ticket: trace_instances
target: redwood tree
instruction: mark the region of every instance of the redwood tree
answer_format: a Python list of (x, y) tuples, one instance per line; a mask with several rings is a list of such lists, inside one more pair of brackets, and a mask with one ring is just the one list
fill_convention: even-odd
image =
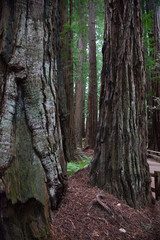
[[(64, 115), (63, 113), (63, 117), (62, 124), (65, 124), (64, 128), (67, 129), (66, 133), (64, 137), (64, 141), (66, 145), (65, 149), (67, 149), (66, 153), (67, 157), (67, 161), (69, 161), (73, 160), (75, 147), (75, 143), (74, 124), (74, 109), (73, 88), (73, 55), (72, 51), (73, 45), (72, 43), (73, 37), (71, 26), (72, 26), (72, 0), (61, 0), (60, 2), (61, 24), (61, 47), (62, 67), (62, 71), (64, 84), (65, 88), (66, 98), (66, 110)], [(61, 95), (60, 98), (61, 100)], [(64, 103), (63, 106), (64, 108)]]
[(95, 9), (94, 0), (89, 0), (89, 86), (88, 103), (87, 116), (86, 135), (85, 146), (88, 146), (93, 149), (95, 147), (95, 143), (97, 130), (97, 77), (96, 58), (96, 45), (95, 26)]
[(76, 91), (75, 110), (75, 131), (76, 147), (78, 147), (82, 148), (83, 127), (83, 120), (84, 102), (84, 85), (83, 72), (84, 56), (84, 51), (85, 47), (84, 40), (84, 36), (81, 34), (80, 33), (78, 44), (79, 53), (78, 54), (78, 68), (76, 84)]
[(0, 7), (0, 178), (0, 223), (1, 237), (8, 240), (13, 239), (20, 240), (45, 239), (49, 239), (50, 220), (52, 219), (53, 211), (56, 209), (66, 187), (66, 167), (63, 150), (61, 130), (57, 97), (57, 66), (60, 59), (58, 52), (59, 38), (59, 1), (45, 0), (28, 1), (18, 0), (2, 0)]
[(153, 105), (155, 108), (153, 112), (152, 123), (152, 130), (151, 134), (150, 145), (151, 149), (155, 150), (160, 151), (160, 6), (156, 7), (154, 18), (154, 32), (155, 50), (155, 61), (156, 65), (155, 72), (155, 80), (153, 83), (153, 88), (155, 92), (154, 101)]
[(148, 104), (149, 104), (152, 110), (150, 115), (149, 113), (149, 115), (151, 122), (151, 124), (149, 124), (149, 147), (150, 149), (160, 151), (160, 73), (159, 75), (160, 69), (160, 6), (157, 6), (155, 1), (151, 0), (153, 1), (146, 1), (147, 7), (147, 11), (148, 13), (152, 11), (153, 11), (153, 19), (154, 25), (153, 36), (152, 36), (154, 40), (153, 41), (155, 45), (155, 51), (151, 53), (153, 58), (155, 62), (154, 71), (151, 72), (150, 77), (148, 80), (150, 87), (150, 89), (148, 89), (148, 95), (150, 96), (148, 100)]
[(84, 121), (85, 95), (85, 75), (86, 55), (86, 48), (87, 44), (86, 39), (87, 39), (86, 16), (86, 10), (85, 12), (86, 6), (85, 1), (79, 1), (75, 2), (76, 6), (75, 13), (76, 11), (77, 17), (76, 19), (78, 23), (78, 32), (77, 30), (78, 42), (77, 46), (78, 52), (78, 57), (77, 62), (74, 66), (75, 84), (76, 84), (75, 89), (75, 133), (76, 147), (82, 147), (82, 139), (84, 135)]
[(143, 55), (142, 29), (141, 18), (141, 10), (140, 1), (128, 0), (123, 1), (105, 0), (105, 23), (103, 53), (103, 63), (101, 83), (100, 108), (100, 114), (99, 127), (94, 157), (91, 163), (90, 168), (91, 183), (115, 195), (119, 198), (124, 200), (131, 206), (137, 208), (142, 207), (150, 203), (152, 198), (150, 184), (151, 180), (148, 165), (146, 159), (146, 147), (147, 143), (146, 128), (145, 103), (145, 79)]

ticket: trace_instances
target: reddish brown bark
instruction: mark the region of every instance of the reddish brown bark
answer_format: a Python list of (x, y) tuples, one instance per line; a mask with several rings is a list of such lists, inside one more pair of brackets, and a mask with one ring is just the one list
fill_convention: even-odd
[[(65, 85), (66, 101), (67, 105), (66, 106), (66, 111), (65, 116), (66, 120), (62, 122), (62, 124), (66, 123), (65, 124), (67, 128), (67, 134), (65, 134), (65, 140), (67, 143), (68, 147), (65, 148), (68, 149), (67, 157), (67, 161), (70, 161), (74, 156), (75, 143), (74, 124), (74, 110), (73, 89), (73, 66), (72, 45), (72, 32), (71, 28), (72, 22), (72, 0), (69, 1), (69, 9), (68, 6), (68, 0), (61, 0), (61, 12), (61, 44), (62, 64), (62, 69), (64, 85)], [(70, 28), (66, 27), (70, 24)]]
[(123, 2), (119, 0), (116, 1), (113, 0), (109, 1), (105, 1), (105, 6), (106, 10), (105, 17), (104, 46), (103, 44), (103, 63), (101, 84), (100, 107), (100, 114), (99, 127), (94, 157), (90, 167), (91, 183), (113, 194), (127, 202), (131, 206), (137, 208), (142, 207), (150, 203), (152, 198), (150, 184), (151, 180), (148, 165), (146, 159), (146, 145), (147, 141), (146, 130), (145, 99), (145, 79), (143, 55), (142, 27), (141, 18), (141, 10), (140, 1), (128, 0)]
[(83, 67), (84, 59), (84, 39), (83, 39), (81, 34), (80, 33), (78, 45), (79, 50), (78, 65), (78, 72), (77, 74), (78, 78), (76, 84), (76, 95), (75, 112), (75, 130), (76, 146), (82, 148), (83, 127), (83, 121), (84, 103), (84, 83), (82, 71)]
[(93, 149), (95, 147), (95, 143), (97, 130), (97, 77), (96, 58), (96, 45), (95, 26), (95, 11), (94, 0), (89, 0), (89, 86), (88, 105), (87, 116), (86, 135), (85, 146), (88, 146)]

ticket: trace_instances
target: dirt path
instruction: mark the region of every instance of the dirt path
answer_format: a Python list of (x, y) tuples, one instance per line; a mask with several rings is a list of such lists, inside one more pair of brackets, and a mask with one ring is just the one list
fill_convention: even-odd
[[(147, 160), (149, 165), (150, 171), (150, 173), (154, 173), (154, 171), (159, 171), (160, 173), (160, 162), (158, 162), (154, 160), (149, 158), (148, 160)], [(154, 179), (155, 178), (151, 177), (152, 181), (151, 186), (153, 188), (155, 188), (155, 184)], [(152, 193), (154, 198), (155, 198), (155, 193)]]
[(150, 172), (153, 173), (155, 172), (153, 171), (159, 171), (160, 173), (160, 162), (154, 161), (156, 160), (148, 159), (149, 166), (150, 168)]

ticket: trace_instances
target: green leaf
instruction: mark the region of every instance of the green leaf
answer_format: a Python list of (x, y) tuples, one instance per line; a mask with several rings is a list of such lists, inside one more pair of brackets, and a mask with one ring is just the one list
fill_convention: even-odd
[(76, 172), (79, 170), (84, 168), (88, 166), (92, 158), (93, 157), (87, 157), (87, 156), (83, 154), (83, 158), (82, 161), (76, 162), (72, 162), (74, 161), (67, 163), (67, 171), (69, 176), (71, 176)]

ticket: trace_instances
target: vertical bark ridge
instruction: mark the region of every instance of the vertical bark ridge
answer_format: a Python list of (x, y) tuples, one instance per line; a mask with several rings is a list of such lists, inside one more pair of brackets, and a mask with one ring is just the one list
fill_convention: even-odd
[(134, 207), (139, 207), (144, 205), (151, 201), (150, 181), (150, 177), (148, 165), (146, 161), (146, 133), (145, 110), (144, 102), (145, 94), (145, 81), (143, 59), (143, 53), (142, 34), (140, 12), (140, 4), (138, 0), (136, 4), (133, 0), (128, 1), (123, 1), (123, 5), (120, 1), (114, 1), (106, 2), (106, 21), (104, 38), (103, 53), (102, 86), (104, 90), (101, 87), (100, 108), (100, 123), (94, 159), (91, 164), (90, 172), (91, 176), (91, 182), (123, 199), (130, 205)]
[[(7, 221), (4, 220), (4, 228), (7, 235), (7, 240), (17, 231), (17, 239), (47, 239), (49, 220), (52, 216), (53, 210), (57, 209), (59, 203), (67, 185), (66, 178), (66, 166), (63, 149), (57, 93), (57, 62), (58, 26), (59, 22), (58, 1), (47, 0), (27, 1), (21, 0), (11, 1), (5, 0), (2, 4), (0, 19), (0, 96), (1, 94), (0, 102), (1, 106), (0, 119), (0, 189), (4, 189), (1, 193), (10, 206), (7, 212), (9, 221), (13, 226), (7, 234)], [(25, 220), (21, 225), (20, 215), (17, 214), (17, 223), (15, 220), (16, 213), (15, 209), (18, 204), (23, 205), (20, 207), (25, 209), (22, 215)], [(40, 205), (39, 213), (34, 216), (32, 209), (25, 211), (29, 205), (34, 206), (36, 200)], [(4, 205), (2, 206), (2, 217), (6, 210)], [(38, 233), (34, 224), (37, 224)], [(33, 221), (28, 220), (33, 216)], [(22, 232), (23, 227), (25, 229), (23, 234)], [(16, 225), (18, 230), (14, 230)], [(39, 216), (39, 220), (35, 217)]]
[(86, 134), (85, 145), (90, 147), (90, 148), (94, 149), (97, 131), (97, 73), (96, 54), (96, 43), (95, 24), (95, 9), (94, 2), (93, 0), (89, 0), (89, 84), (88, 103), (87, 119), (86, 130)]

